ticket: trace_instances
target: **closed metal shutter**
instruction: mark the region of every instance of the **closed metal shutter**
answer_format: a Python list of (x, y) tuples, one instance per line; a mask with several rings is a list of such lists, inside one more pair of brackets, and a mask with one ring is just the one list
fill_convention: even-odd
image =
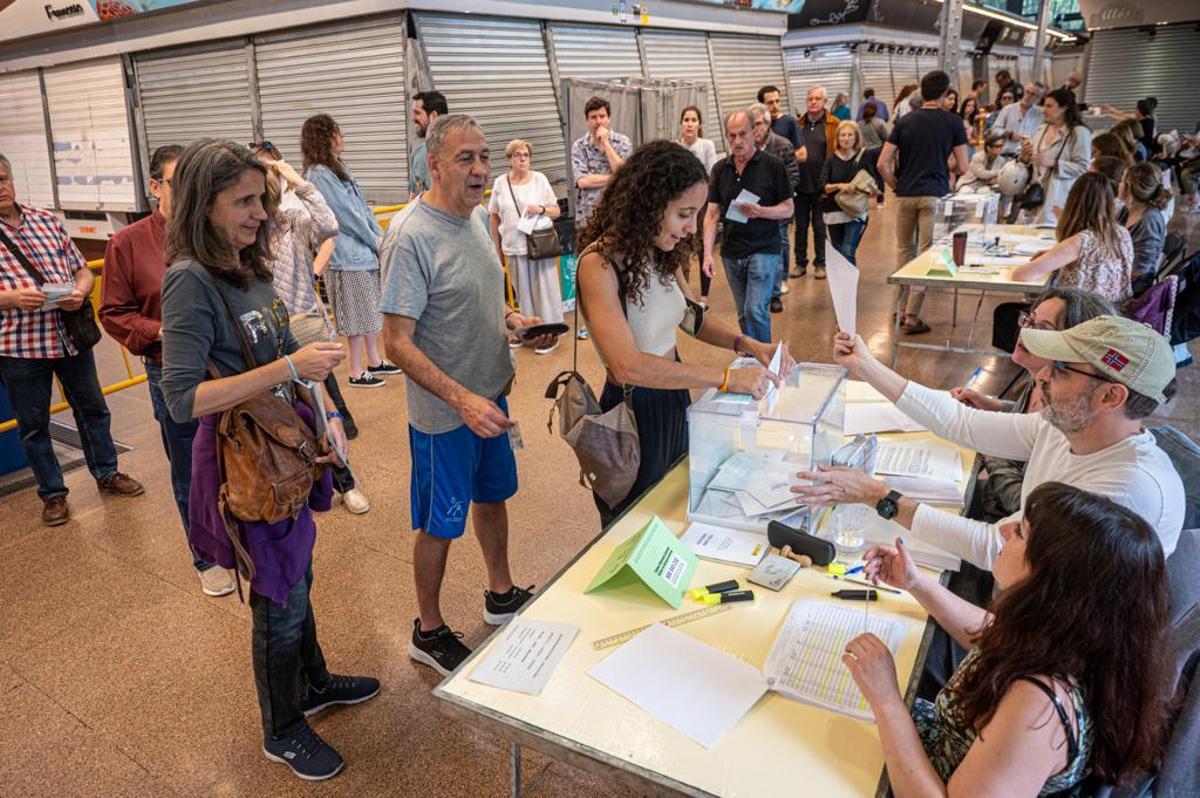
[[(804, 48), (790, 48), (783, 51), (788, 75), (790, 93), (796, 105), (802, 105), (810, 87), (820, 84), (825, 90), (827, 97), (827, 107), (831, 109), (838, 92), (850, 95), (853, 69), (853, 55), (845, 48), (811, 50), (806, 57)], [(851, 96), (850, 103), (852, 115), (857, 111), (858, 102)]]
[(890, 120), (896, 91), (899, 87), (893, 86), (890, 55), (883, 53), (862, 52), (861, 47), (858, 56), (862, 90), (873, 89), (876, 97), (887, 105)]
[(1033, 54), (1020, 54), (1017, 58), (1017, 71), (1020, 76), (1014, 75), (1014, 79), (1019, 80), (1023, 85), (1040, 79), (1033, 74)]
[(394, 16), (256, 38), (255, 45), (257, 72), (263, 133), (298, 170), (301, 166), (300, 133), (304, 120), (317, 113), (327, 113), (335, 118), (346, 139), (345, 162), (358, 181), (368, 201), (375, 204), (404, 202), (408, 195), (407, 101), (405, 91), (404, 16)]
[(650, 77), (656, 79), (671, 79), (701, 82), (708, 85), (702, 123), (703, 136), (713, 141), (718, 153), (725, 153), (725, 139), (716, 101), (716, 89), (709, 59), (707, 39), (703, 33), (655, 30), (642, 30), (642, 41)]
[[(795, 115), (796, 99), (790, 99), (783, 64), (781, 41), (775, 37), (714, 34), (710, 36), (713, 54), (713, 67), (720, 108), (724, 115), (744, 109), (756, 101), (758, 90), (765, 85), (774, 85), (780, 89), (784, 109)], [(803, 96), (798, 102), (803, 103)]]
[(906, 84), (919, 84), (919, 77), (916, 56), (896, 53), (890, 56), (891, 62), (892, 78), (895, 91), (897, 95)]
[(940, 59), (938, 53), (921, 55), (916, 57), (917, 73), (917, 82), (928, 72), (936, 70), (940, 68)]
[(541, 28), (538, 23), (494, 18), (416, 13), (416, 20), (434, 88), (444, 94), (451, 112), (471, 114), (485, 130), (493, 156), (493, 176), (508, 172), (502, 153), (509, 140), (523, 138), (534, 146), (533, 168), (545, 174), (552, 183), (565, 184), (567, 177), (565, 147), (557, 103)]
[(185, 145), (195, 140), (208, 137), (230, 139), (243, 145), (255, 139), (246, 41), (239, 40), (193, 48), (140, 55), (135, 60), (138, 94), (141, 107), (148, 157), (157, 147), (169, 144)]
[(0, 152), (10, 160), (17, 202), (50, 209), (55, 206), (50, 157), (40, 81), (36, 69), (31, 71), (0, 76), (0, 105), (4, 110), (0, 115)]
[[(968, 54), (961, 54), (958, 63), (957, 84), (960, 96), (960, 99), (965, 98), (970, 91), (974, 78), (973, 74), (974, 64), (974, 59)], [(986, 104), (981, 100), (980, 105)]]
[(634, 29), (602, 26), (571, 26), (551, 24), (550, 28), (559, 78), (593, 78), (604, 79), (634, 77), (639, 78), (643, 76), (640, 58)]
[(141, 208), (140, 187), (136, 175), (122, 61), (118, 56), (101, 60), (50, 68), (44, 71), (46, 98), (53, 140), (59, 207), (64, 209), (118, 211), (133, 211)]
[(1138, 100), (1151, 95), (1159, 100), (1155, 115), (1158, 131), (1177, 129), (1182, 133), (1193, 133), (1200, 117), (1200, 95), (1195, 86), (1200, 70), (1200, 36), (1192, 23), (1156, 27), (1154, 37), (1138, 29), (1100, 30), (1092, 34), (1085, 91), (1088, 104), (1108, 103), (1124, 111), (1132, 112)]

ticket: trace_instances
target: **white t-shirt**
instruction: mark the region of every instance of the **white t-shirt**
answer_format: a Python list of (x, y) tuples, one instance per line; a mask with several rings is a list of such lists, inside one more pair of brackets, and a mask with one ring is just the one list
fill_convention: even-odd
[[(499, 229), (502, 249), (506, 256), (524, 256), (528, 253), (526, 236), (516, 228), (520, 217), (529, 206), (556, 205), (557, 199), (548, 179), (541, 172), (531, 171), (531, 179), (523, 184), (512, 184), (520, 209), (514, 204), (507, 173), (494, 181), (488, 209), (490, 213), (500, 215)], [(536, 230), (549, 229), (554, 224), (547, 215), (540, 215), (535, 226)]]
[[(1153, 434), (1145, 430), (1088, 456), (1072, 454), (1067, 437), (1039, 414), (982, 411), (969, 408), (942, 392), (909, 382), (896, 407), (939, 437), (988, 455), (1027, 461), (1022, 490), (1022, 505), (1033, 490), (1045, 482), (1058, 481), (1108, 498), (1140, 515), (1156, 531), (1166, 557), (1174, 551), (1184, 523), (1185, 495), (1182, 482), (1167, 454), (1157, 446)], [(1022, 517), (1021, 511), (991, 525), (921, 505), (916, 512), (911, 534), (981, 568), (990, 570), (1003, 544), (999, 526)]]

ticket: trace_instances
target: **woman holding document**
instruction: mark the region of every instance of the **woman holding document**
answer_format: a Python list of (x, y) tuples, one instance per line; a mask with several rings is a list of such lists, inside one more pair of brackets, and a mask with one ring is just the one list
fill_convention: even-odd
[(1029, 495), (1023, 520), (1004, 529), (1005, 542), (993, 571), (1002, 591), (986, 611), (958, 597), (916, 567), (900, 538), (895, 547), (878, 545), (865, 554), (867, 578), (909, 591), (948, 633), (971, 651), (933, 703), (918, 698), (910, 714), (897, 684), (895, 664), (885, 644), (869, 632), (848, 642), (843, 660), (871, 707), (878, 725), (892, 791), (899, 798), (921, 795), (1042, 795), (1069, 791), (1091, 774), (1107, 785), (1155, 767), (1161, 754), (1168, 720), (1169, 660), (1166, 656), (1169, 602), (1165, 558), (1156, 534), (1141, 517), (1103, 497), (1051, 481)]
[[(628, 497), (613, 507), (595, 497), (605, 525), (663, 476), (688, 447), (686, 410), (690, 402), (689, 389), (716, 388), (761, 399), (771, 384), (778, 384), (794, 363), (781, 343), (779, 374), (768, 370), (777, 349), (768, 342), (757, 341), (707, 314), (691, 293), (684, 272), (697, 226), (697, 214), (707, 201), (708, 173), (698, 158), (679, 143), (657, 140), (637, 149), (615, 174), (581, 239), (577, 280), (579, 305), (606, 369), (606, 381), (599, 402), (605, 412), (629, 397), (638, 428), (641, 457), (637, 477)], [(676, 350), (676, 327), (709, 344), (752, 357), (763, 365), (733, 369), (681, 363)]]

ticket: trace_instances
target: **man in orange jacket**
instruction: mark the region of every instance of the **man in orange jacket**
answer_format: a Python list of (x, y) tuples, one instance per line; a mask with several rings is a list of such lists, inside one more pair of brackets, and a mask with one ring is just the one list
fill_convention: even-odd
[(814, 250), (813, 257), (815, 279), (825, 279), (825, 251), (826, 231), (822, 216), (820, 179), (824, 161), (836, 146), (836, 131), (839, 120), (825, 110), (826, 93), (823, 87), (815, 84), (806, 94), (806, 113), (798, 119), (804, 141), (805, 155), (800, 164), (800, 179), (795, 198), (795, 216), (797, 224), (795, 232), (795, 267), (790, 276), (794, 278), (805, 276), (808, 262), (807, 242), (810, 220), (812, 225)]

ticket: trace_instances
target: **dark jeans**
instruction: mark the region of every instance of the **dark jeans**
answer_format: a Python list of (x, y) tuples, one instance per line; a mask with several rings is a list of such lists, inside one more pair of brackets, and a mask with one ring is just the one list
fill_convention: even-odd
[[(160, 385), (163, 368), (147, 359), (144, 363), (154, 416), (159, 425), (164, 449), (169, 461), (173, 494), (183, 525), (185, 540), (189, 522), (188, 512), (192, 463), (192, 445), (199, 423), (195, 419), (184, 423), (175, 422), (167, 409)], [(197, 571), (205, 571), (214, 564), (205, 561), (191, 550), (193, 564)]]
[(821, 203), (822, 193), (795, 193), (795, 217), (797, 225), (795, 232), (794, 248), (795, 252), (795, 265), (797, 269), (805, 269), (808, 264), (807, 241), (810, 222), (813, 230), (814, 246), (813, 261), (814, 265), (824, 266), (825, 256), (826, 231), (822, 216)]
[[(323, 383), (325, 391), (343, 417), (343, 427), (349, 437), (351, 430), (355, 428), (355, 423), (345, 403), (337, 383), (335, 375), (330, 373)], [(355, 481), (349, 468), (331, 466), (331, 475), (334, 489), (341, 495), (355, 488)]]
[(782, 261), (778, 270), (772, 286), (772, 299), (781, 299), (783, 281), (787, 279), (790, 266), (790, 243), (788, 239), (790, 224), (790, 222), (780, 224), (780, 252)]
[(852, 264), (857, 265), (855, 254), (866, 226), (866, 221), (854, 220), (846, 223), (829, 225), (828, 230), (829, 236), (834, 248)]
[(252, 591), (250, 597), (252, 616), (252, 660), (258, 698), (265, 738), (278, 737), (295, 730), (305, 719), (299, 706), (310, 685), (323, 686), (330, 678), (318, 640), (314, 617), (310, 602), (310, 591), (313, 578), (310, 564), (305, 576), (289, 592), (286, 605), (280, 605)]
[(93, 355), (90, 350), (71, 357), (55, 358), (26, 358), (0, 357), (0, 373), (17, 421), (22, 449), (38, 482), (38, 494), (43, 500), (68, 494), (61, 468), (54, 454), (49, 430), (52, 378), (57, 375), (66, 399), (71, 405), (88, 468), (96, 481), (102, 481), (117, 472), (117, 453), (110, 432), (110, 415), (99, 384)]
[[(602, 526), (606, 527), (631, 504), (636, 501), (665, 475), (673, 463), (688, 451), (688, 440), (686, 411), (690, 403), (690, 392), (685, 389), (669, 390), (636, 387), (631, 398), (639, 436), (640, 461), (637, 476), (628, 496), (615, 507), (609, 508), (600, 498), (593, 496), (600, 514)], [(607, 380), (599, 400), (601, 410), (606, 411), (618, 405), (623, 399), (623, 389)]]

